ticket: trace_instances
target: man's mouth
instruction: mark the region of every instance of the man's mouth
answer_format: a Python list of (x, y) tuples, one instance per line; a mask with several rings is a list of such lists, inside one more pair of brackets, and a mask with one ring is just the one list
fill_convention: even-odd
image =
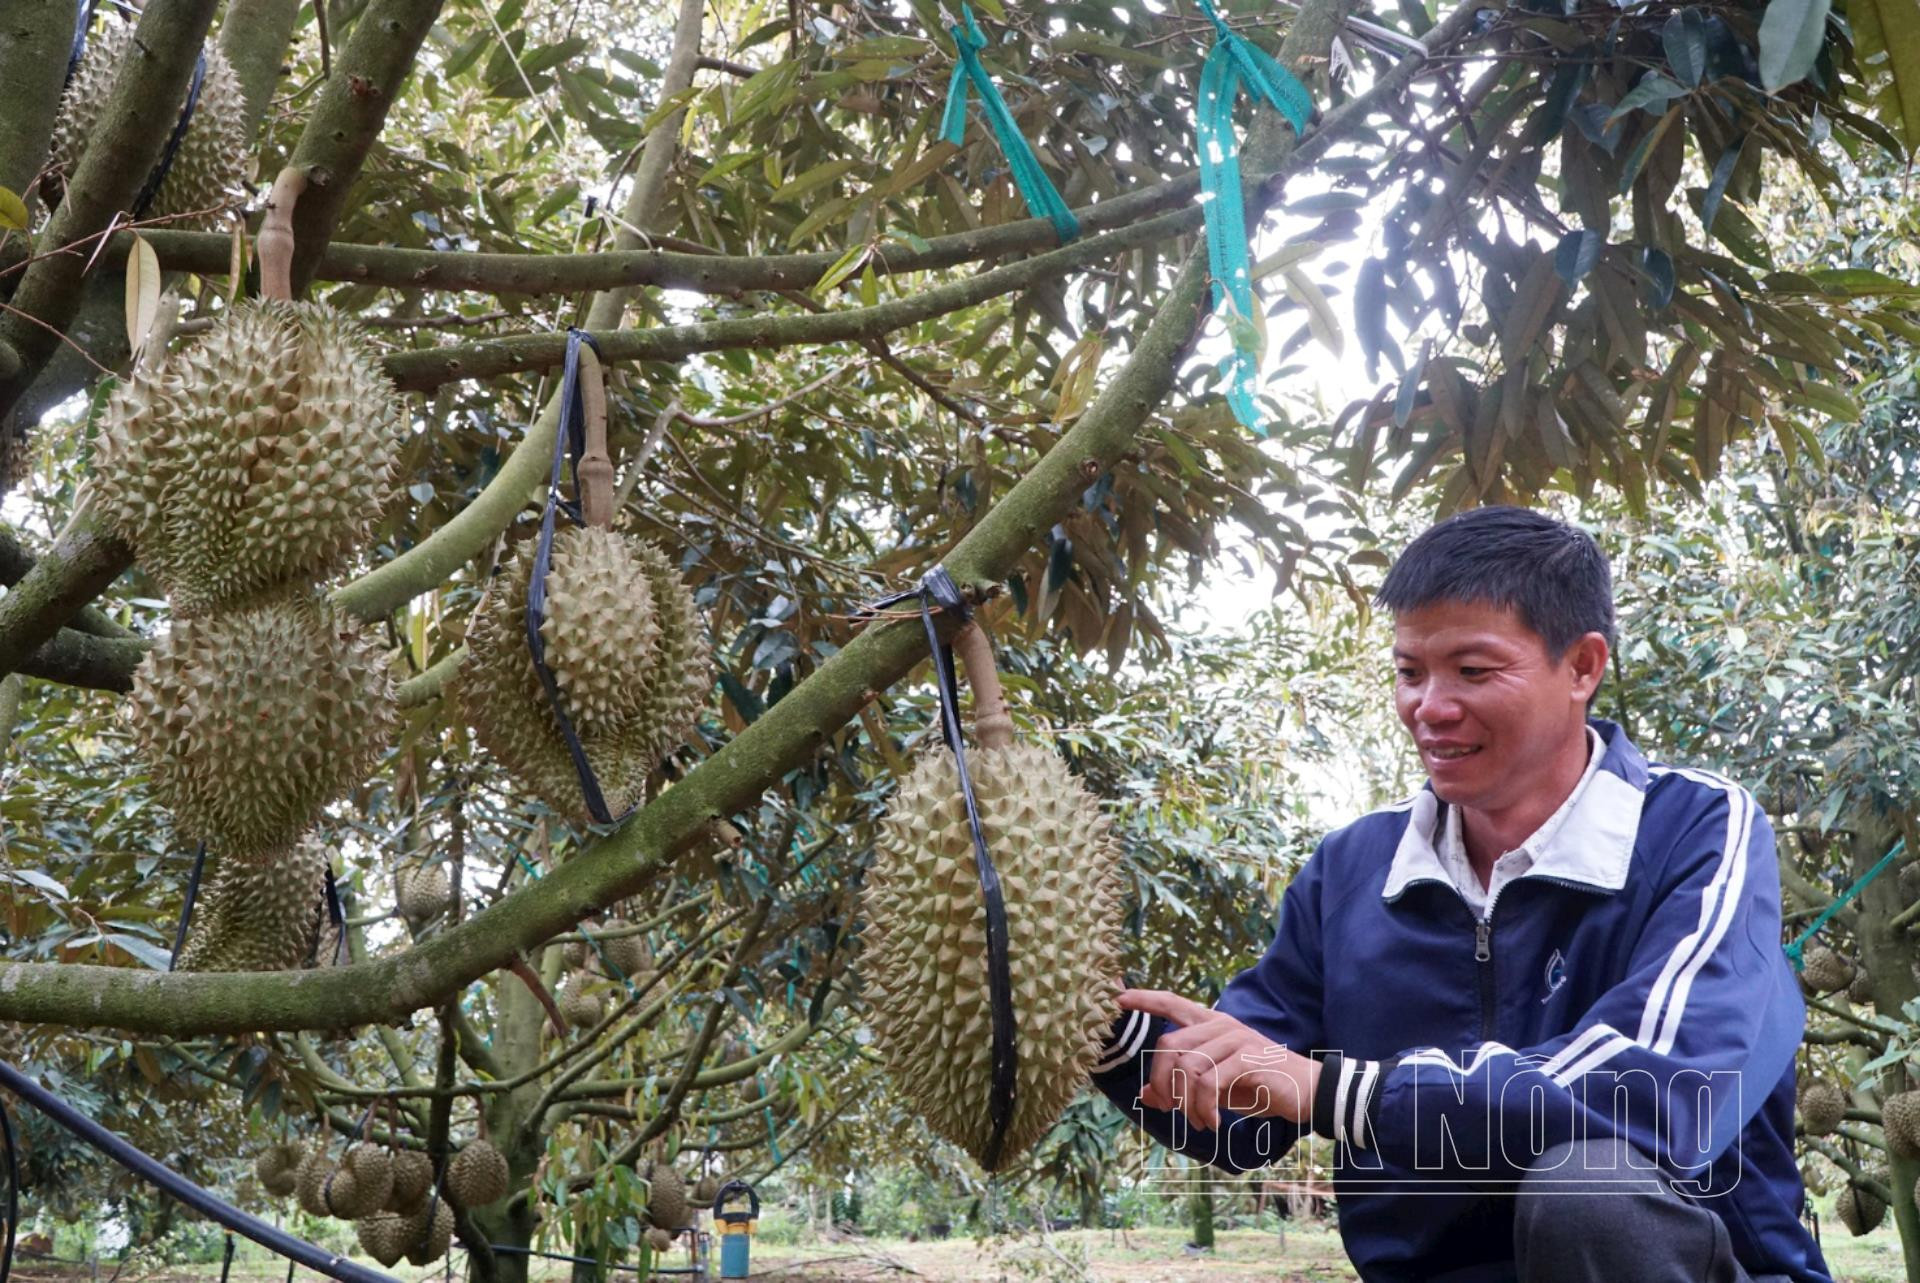
[(1480, 746), (1449, 746), (1441, 747), (1429, 747), (1426, 751), (1429, 756), (1439, 761), (1452, 761), (1464, 758), (1480, 751)]

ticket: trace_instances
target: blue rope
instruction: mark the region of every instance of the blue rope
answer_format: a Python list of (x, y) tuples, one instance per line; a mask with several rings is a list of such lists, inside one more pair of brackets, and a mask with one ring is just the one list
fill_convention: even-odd
[(1314, 109), (1312, 97), (1300, 81), (1262, 50), (1228, 28), (1208, 0), (1198, 2), (1216, 31), (1216, 40), (1203, 65), (1196, 118), (1196, 133), (1214, 310), (1225, 308), (1234, 350), (1223, 364), (1228, 377), (1226, 397), (1237, 421), (1264, 437), (1266, 427), (1253, 397), (1260, 355), (1249, 264), (1237, 136), (1231, 114), (1242, 86), (1282, 113), (1297, 134), (1303, 133)]
[(1812, 923), (1792, 942), (1784, 947), (1796, 973), (1804, 970), (1803, 948), (1820, 929), (1828, 921), (1842, 909), (1895, 860), (1906, 847), (1903, 837), (1865, 874), (1816, 917)]
[(960, 5), (961, 21), (949, 28), (959, 56), (952, 75), (939, 138), (957, 146), (963, 142), (966, 130), (969, 85), (979, 93), (985, 114), (1010, 167), (1012, 176), (1031, 216), (1048, 218), (1062, 243), (1073, 240), (1079, 233), (1078, 221), (1043, 170), (1028, 141), (1023, 137), (1004, 99), (979, 59), (979, 52), (988, 45), (975, 20), (968, 5)]

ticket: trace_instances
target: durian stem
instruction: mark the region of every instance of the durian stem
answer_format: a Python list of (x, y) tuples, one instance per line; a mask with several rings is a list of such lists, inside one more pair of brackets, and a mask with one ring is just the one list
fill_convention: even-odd
[(607, 402), (603, 368), (592, 348), (582, 343), (579, 355), (579, 376), (584, 415), (584, 452), (577, 469), (582, 513), (586, 526), (610, 530), (614, 519), (614, 468), (607, 449)]
[(952, 644), (955, 654), (965, 666), (967, 682), (973, 693), (973, 728), (979, 747), (986, 749), (1003, 749), (1011, 746), (1014, 739), (1014, 727), (994, 662), (991, 640), (976, 621), (970, 621), (955, 637)]
[(256, 243), (263, 298), (289, 301), (293, 300), (292, 271), (295, 243), (293, 223), (295, 205), (307, 186), (307, 176), (304, 170), (289, 166), (282, 169), (273, 186)]
[(527, 988), (545, 1009), (556, 1036), (564, 1039), (568, 1031), (568, 1025), (551, 993), (522, 956), (516, 954), (509, 961), (508, 968)]

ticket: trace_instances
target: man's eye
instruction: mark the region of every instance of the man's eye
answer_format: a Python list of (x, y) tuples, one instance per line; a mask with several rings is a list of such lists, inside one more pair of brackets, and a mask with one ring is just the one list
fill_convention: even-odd
[(1482, 667), (1463, 666), (1458, 670), (1462, 676), (1470, 679), (1484, 676), (1489, 670)]
[(1410, 682), (1418, 679), (1418, 675), (1417, 670), (1403, 666), (1396, 669), (1397, 676), (1400, 680)]

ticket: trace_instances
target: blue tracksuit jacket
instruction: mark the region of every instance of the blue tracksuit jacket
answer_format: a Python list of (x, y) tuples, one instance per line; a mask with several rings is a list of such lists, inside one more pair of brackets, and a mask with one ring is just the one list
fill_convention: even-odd
[[(1528, 872), (1503, 886), (1482, 922), (1458, 893), (1433, 847), (1443, 807), (1430, 789), (1330, 834), (1285, 890), (1276, 937), (1261, 961), (1229, 983), (1216, 1007), (1324, 1066), (1310, 1125), (1334, 1141), (1341, 1236), (1364, 1280), (1486, 1283), (1514, 1279), (1512, 1199), (1499, 1191), (1559, 1140), (1621, 1133), (1724, 1221), (1737, 1257), (1750, 1273), (1828, 1281), (1826, 1262), (1799, 1220), (1804, 1193), (1792, 1150), (1795, 1057), (1805, 1010), (1782, 946), (1778, 873), (1770, 824), (1745, 790), (1709, 772), (1650, 765), (1616, 725), (1594, 721), (1607, 746), (1599, 770)], [(1233, 1171), (1275, 1162), (1306, 1128), (1278, 1118), (1231, 1118), (1218, 1133), (1194, 1130), (1184, 1116), (1141, 1108), (1136, 1097), (1164, 1022), (1136, 1014), (1120, 1022), (1094, 1082), (1161, 1144)]]

